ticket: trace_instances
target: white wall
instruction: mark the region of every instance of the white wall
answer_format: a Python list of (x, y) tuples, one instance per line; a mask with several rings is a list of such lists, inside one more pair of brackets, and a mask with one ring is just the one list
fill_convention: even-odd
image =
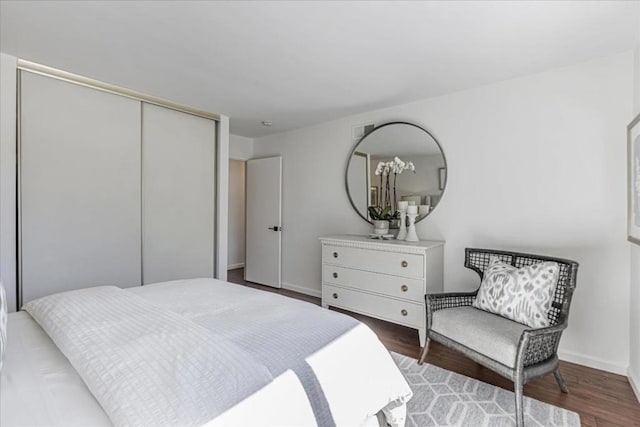
[(247, 160), (253, 157), (253, 148), (254, 140), (250, 138), (244, 137), (238, 135), (230, 134), (229, 143), (229, 157), (232, 159), (243, 160)]
[(245, 161), (229, 159), (229, 207), (228, 230), (229, 234), (228, 245), (228, 268), (230, 269), (243, 267), (245, 263), (245, 165)]
[(229, 156), (230, 160), (229, 165), (229, 201), (228, 238), (228, 269), (243, 267), (245, 262), (245, 161), (253, 158), (253, 151), (254, 139), (231, 134), (229, 141)]
[(561, 358), (624, 374), (629, 363), (629, 258), (626, 240), (626, 156), (625, 131), (633, 101), (632, 94), (633, 53), (627, 53), (396, 107), (353, 116), (308, 128), (256, 139), (254, 145), (255, 156), (283, 155), (283, 285), (317, 295), (321, 287), (320, 248), (318, 237), (337, 233), (367, 233), (371, 227), (351, 209), (344, 187), (344, 170), (352, 144), (351, 125), (368, 122), (411, 121), (432, 131), (444, 149), (449, 168), (447, 189), (437, 209), (417, 226), (421, 238), (445, 239), (445, 286), (447, 290), (470, 290), (478, 286), (477, 275), (463, 267), (464, 247), (500, 248), (572, 258), (581, 263), (569, 326), (561, 344)]
[(17, 302), (16, 287), (16, 212), (15, 208), (16, 170), (16, 76), (17, 58), (0, 52), (0, 280), (5, 286), (9, 311), (15, 311)]

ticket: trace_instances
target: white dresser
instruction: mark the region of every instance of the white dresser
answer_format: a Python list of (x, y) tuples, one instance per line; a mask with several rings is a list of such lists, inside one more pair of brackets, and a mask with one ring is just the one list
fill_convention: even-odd
[(332, 306), (418, 329), (419, 333), (420, 345), (424, 347), (426, 336), (426, 324), (425, 293), (443, 292), (443, 241), (430, 241), (410, 242), (391, 240), (382, 241), (356, 235), (337, 235), (320, 238), (322, 245), (322, 306), (326, 308)]

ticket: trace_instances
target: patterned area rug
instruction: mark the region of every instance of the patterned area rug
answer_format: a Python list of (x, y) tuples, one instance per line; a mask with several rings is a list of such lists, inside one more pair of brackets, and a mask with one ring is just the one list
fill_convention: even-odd
[[(414, 396), (407, 404), (407, 427), (448, 426), (515, 426), (515, 404), (513, 392), (428, 364), (418, 365), (416, 360), (393, 352), (392, 356), (414, 392)], [(525, 414), (525, 423), (526, 427), (543, 426), (580, 426), (580, 419), (577, 413), (544, 403), (525, 396), (524, 400)]]

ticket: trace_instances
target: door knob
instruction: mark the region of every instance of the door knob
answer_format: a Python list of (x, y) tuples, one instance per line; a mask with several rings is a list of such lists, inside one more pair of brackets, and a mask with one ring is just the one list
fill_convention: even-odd
[(401, 262), (401, 266), (404, 268), (406, 268), (408, 266), (408, 262), (404, 260)]
[(268, 229), (275, 231), (282, 231), (282, 227), (278, 226), (274, 226), (272, 227), (268, 227)]
[(338, 294), (337, 293), (333, 293), (333, 295), (332, 295), (334, 299), (337, 299), (338, 298)]
[(407, 285), (403, 285), (402, 284), (401, 289), (403, 292), (407, 292), (408, 291), (408, 287)]
[(333, 273), (333, 278), (338, 278), (338, 273), (336, 272)]
[(402, 317), (403, 316), (407, 316), (408, 312), (406, 309), (405, 309), (401, 310)]

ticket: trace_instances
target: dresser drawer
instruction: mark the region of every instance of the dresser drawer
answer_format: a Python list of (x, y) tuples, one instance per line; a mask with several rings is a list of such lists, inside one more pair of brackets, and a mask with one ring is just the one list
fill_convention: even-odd
[(395, 252), (387, 252), (379, 250), (345, 247), (323, 244), (322, 249), (322, 259), (324, 263), (354, 268), (369, 271), (420, 278), (424, 278), (424, 256), (417, 254), (407, 254)]
[(334, 265), (323, 264), (323, 280), (328, 283), (335, 284), (346, 287), (378, 293), (390, 296), (414, 301), (418, 303), (424, 302), (424, 283), (423, 279), (414, 279), (348, 268)]
[(365, 293), (350, 289), (347, 289), (324, 283), (322, 291), (323, 304), (341, 308), (397, 323), (416, 328), (425, 328), (425, 323), (426, 313), (423, 305), (411, 302), (397, 300), (382, 296)]

